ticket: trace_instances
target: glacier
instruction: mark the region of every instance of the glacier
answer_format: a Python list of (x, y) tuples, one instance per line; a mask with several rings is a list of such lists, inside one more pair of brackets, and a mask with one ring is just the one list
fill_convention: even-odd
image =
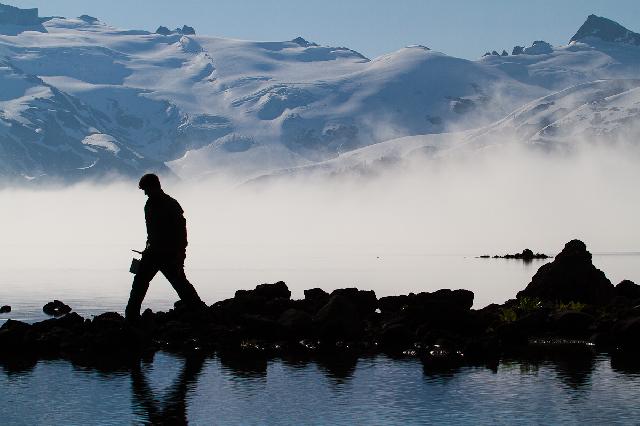
[(0, 5), (8, 11), (0, 22), (0, 170), (4, 182), (109, 180), (152, 171), (185, 179), (225, 176), (239, 182), (316, 170), (361, 169), (363, 164), (383, 165), (419, 153), (434, 156), (463, 147), (477, 149), (506, 138), (531, 146), (565, 146), (580, 139), (638, 139), (640, 56), (639, 35), (610, 20), (591, 15), (565, 46), (552, 46), (540, 40), (528, 48), (514, 49), (515, 54), (488, 55), (475, 60), (456, 58), (418, 44), (372, 59), (346, 47), (322, 46), (300, 37), (278, 42), (236, 40), (197, 34), (191, 27), (155, 32), (114, 28), (96, 17), (38, 17), (36, 9), (25, 10)]

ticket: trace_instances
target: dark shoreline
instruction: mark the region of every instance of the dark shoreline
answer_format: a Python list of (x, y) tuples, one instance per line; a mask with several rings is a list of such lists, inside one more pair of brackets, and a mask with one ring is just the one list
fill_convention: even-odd
[(87, 320), (59, 303), (47, 304), (46, 311), (60, 317), (29, 324), (9, 319), (0, 329), (0, 363), (4, 365), (31, 364), (47, 359), (67, 359), (79, 365), (125, 367), (158, 351), (166, 351), (187, 355), (217, 355), (240, 362), (258, 362), (275, 357), (305, 360), (336, 361), (380, 354), (396, 357), (418, 357), (427, 369), (454, 368), (465, 365), (483, 365), (493, 369), (501, 359), (543, 358), (557, 355), (576, 360), (599, 353), (610, 354), (619, 365), (640, 365), (640, 293), (640, 286), (626, 280), (615, 286), (591, 262), (591, 255), (581, 241), (573, 240), (552, 262), (541, 266), (529, 285), (514, 298), (501, 305), (492, 304), (480, 309), (472, 309), (474, 294), (467, 290), (446, 290), (377, 298), (374, 292), (354, 288), (338, 289), (329, 294), (320, 289), (306, 290), (304, 299), (293, 300), (285, 282), (258, 285), (254, 290), (238, 290), (233, 298), (221, 301), (195, 313), (178, 303), (168, 312), (145, 311), (138, 323), (130, 324), (119, 314), (110, 311)]

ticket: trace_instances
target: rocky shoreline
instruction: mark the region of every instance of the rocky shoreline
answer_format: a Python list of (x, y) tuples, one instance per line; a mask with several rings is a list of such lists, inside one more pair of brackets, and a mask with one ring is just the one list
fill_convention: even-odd
[(66, 359), (85, 365), (105, 363), (124, 364), (161, 350), (182, 353), (217, 354), (245, 359), (262, 359), (275, 356), (308, 358), (319, 357), (355, 357), (382, 353), (390, 355), (419, 357), (424, 364), (436, 367), (481, 363), (490, 364), (509, 356), (523, 356), (560, 349), (575, 357), (586, 351), (599, 351), (632, 356), (640, 351), (640, 286), (626, 280), (615, 286), (591, 263), (591, 255), (580, 240), (572, 240), (552, 262), (542, 265), (526, 288), (504, 304), (492, 304), (481, 309), (472, 309), (474, 294), (467, 290), (443, 290), (377, 298), (374, 292), (353, 288), (339, 289), (329, 293), (317, 288), (304, 291), (304, 299), (293, 300), (285, 282), (258, 285), (254, 290), (238, 290), (233, 298), (217, 302), (199, 312), (189, 311), (179, 303), (169, 312), (144, 311), (139, 323), (129, 325), (119, 313), (108, 312), (89, 319), (80, 316), (58, 300), (45, 306), (48, 311), (61, 316), (32, 324), (9, 320), (0, 328), (0, 362), (36, 362), (41, 359)]

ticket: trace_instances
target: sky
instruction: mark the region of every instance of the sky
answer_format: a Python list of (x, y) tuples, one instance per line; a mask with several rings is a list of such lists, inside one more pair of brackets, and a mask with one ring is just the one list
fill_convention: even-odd
[(379, 1), (375, 0), (185, 0), (88, 1), (84, 0), (12, 0), (5, 3), (24, 8), (39, 7), (41, 16), (58, 16), (73, 17), (86, 14), (96, 17), (109, 24), (120, 28), (154, 30), (161, 24), (173, 28), (186, 24), (194, 27), (199, 34), (251, 40), (270, 41), (290, 40), (298, 36), (324, 45), (349, 47), (371, 58), (414, 44), (421, 44), (450, 55), (470, 59), (478, 58), (486, 51), (506, 49), (509, 53), (514, 45), (530, 46), (533, 41), (542, 39), (554, 45), (566, 44), (590, 13), (615, 20), (634, 32), (640, 32), (640, 0), (538, 0), (534, 2), (510, 0), (449, 0), (445, 1), (419, 0)]

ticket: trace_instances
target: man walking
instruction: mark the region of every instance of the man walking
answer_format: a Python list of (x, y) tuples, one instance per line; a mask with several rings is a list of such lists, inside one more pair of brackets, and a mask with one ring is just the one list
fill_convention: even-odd
[(182, 209), (178, 202), (163, 191), (158, 176), (154, 174), (146, 174), (139, 180), (139, 187), (148, 197), (144, 210), (147, 230), (147, 241), (138, 270), (133, 281), (130, 297), (125, 312), (127, 320), (134, 321), (139, 318), (141, 305), (151, 281), (158, 271), (162, 272), (178, 294), (181, 300), (190, 308), (199, 309), (205, 306), (192, 285), (186, 278), (184, 270), (184, 261), (186, 257), (187, 236), (186, 223)]

